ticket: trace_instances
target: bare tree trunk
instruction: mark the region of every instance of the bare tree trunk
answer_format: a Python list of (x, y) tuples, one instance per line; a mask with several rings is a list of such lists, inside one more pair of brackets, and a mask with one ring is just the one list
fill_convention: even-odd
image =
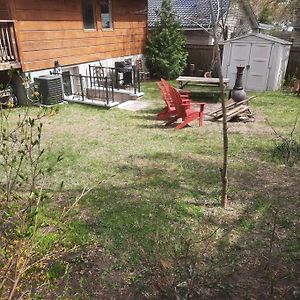
[(223, 165), (221, 171), (222, 189), (222, 193), (221, 197), (222, 205), (225, 209), (229, 204), (228, 197), (228, 178), (227, 174), (228, 164), (228, 135), (227, 116), (227, 112), (225, 100), (225, 88), (222, 71), (220, 54), (219, 41), (217, 31), (217, 22), (215, 14), (213, 8), (212, 1), (210, 0), (211, 14), (213, 26), (213, 32), (214, 44), (216, 56), (216, 64), (218, 73), (221, 96), (223, 119)]

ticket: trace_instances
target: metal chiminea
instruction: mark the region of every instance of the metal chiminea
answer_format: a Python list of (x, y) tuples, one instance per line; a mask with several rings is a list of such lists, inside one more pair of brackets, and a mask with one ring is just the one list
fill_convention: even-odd
[(239, 102), (245, 100), (247, 97), (246, 93), (243, 88), (242, 81), (243, 83), (243, 72), (245, 67), (243, 66), (237, 66), (237, 75), (236, 79), (235, 84), (230, 94), (232, 99), (236, 102)]

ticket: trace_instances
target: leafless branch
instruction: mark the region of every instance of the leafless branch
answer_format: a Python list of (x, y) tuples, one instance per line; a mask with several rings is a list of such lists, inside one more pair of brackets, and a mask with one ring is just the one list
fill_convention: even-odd
[(297, 126), (298, 122), (299, 111), (298, 114), (296, 116), (294, 123), (293, 128), (290, 135), (291, 137), (292, 140), (293, 138), (293, 136)]
[(281, 140), (286, 141), (286, 138), (284, 137), (275, 130), (275, 129), (271, 124), (267, 118), (266, 120), (267, 124), (268, 124), (275, 134), (277, 136), (281, 139)]
[(266, 269), (270, 267), (270, 265), (272, 258), (272, 254), (274, 246), (275, 236), (277, 223), (278, 213), (279, 213), (277, 209), (275, 209), (274, 212), (273, 220), (273, 224), (271, 234), (270, 242), (268, 252), (268, 260), (266, 265), (265, 268)]
[(107, 178), (101, 181), (97, 184), (90, 188), (86, 188), (86, 187), (82, 190), (81, 194), (77, 197), (73, 204), (64, 212), (61, 218), (63, 219), (67, 218), (66, 217), (73, 208), (78, 204), (81, 199), (97, 187), (101, 186), (102, 184), (106, 182), (110, 179), (114, 177), (116, 175), (112, 175)]

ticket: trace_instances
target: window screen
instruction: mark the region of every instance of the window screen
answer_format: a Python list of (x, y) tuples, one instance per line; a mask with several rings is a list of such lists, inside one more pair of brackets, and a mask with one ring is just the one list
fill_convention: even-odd
[(95, 17), (94, 8), (95, 8), (94, 4), (94, 0), (82, 0), (82, 6), (83, 18), (84, 28), (87, 29), (96, 29)]
[(109, 0), (101, 0), (100, 3), (101, 14), (101, 18), (102, 28), (112, 28), (112, 20), (111, 5), (111, 1)]

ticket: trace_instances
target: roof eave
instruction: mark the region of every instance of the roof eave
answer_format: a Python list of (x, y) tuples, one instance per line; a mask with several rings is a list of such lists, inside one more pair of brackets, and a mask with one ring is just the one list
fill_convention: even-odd
[(288, 41), (278, 38), (265, 34), (257, 33), (253, 33), (253, 32), (241, 36), (235, 37), (235, 38), (224, 41), (224, 45), (226, 43), (230, 43), (230, 42), (239, 40), (249, 36), (255, 36), (259, 38), (271, 41), (275, 43), (279, 43), (285, 45), (292, 45), (292, 43)]
[[(210, 28), (194, 27), (187, 27), (181, 26), (181, 29), (185, 31), (205, 31), (205, 32), (210, 30)], [(148, 25), (148, 30), (151, 30), (155, 29), (155, 26), (151, 26), (153, 25), (149, 26)]]

